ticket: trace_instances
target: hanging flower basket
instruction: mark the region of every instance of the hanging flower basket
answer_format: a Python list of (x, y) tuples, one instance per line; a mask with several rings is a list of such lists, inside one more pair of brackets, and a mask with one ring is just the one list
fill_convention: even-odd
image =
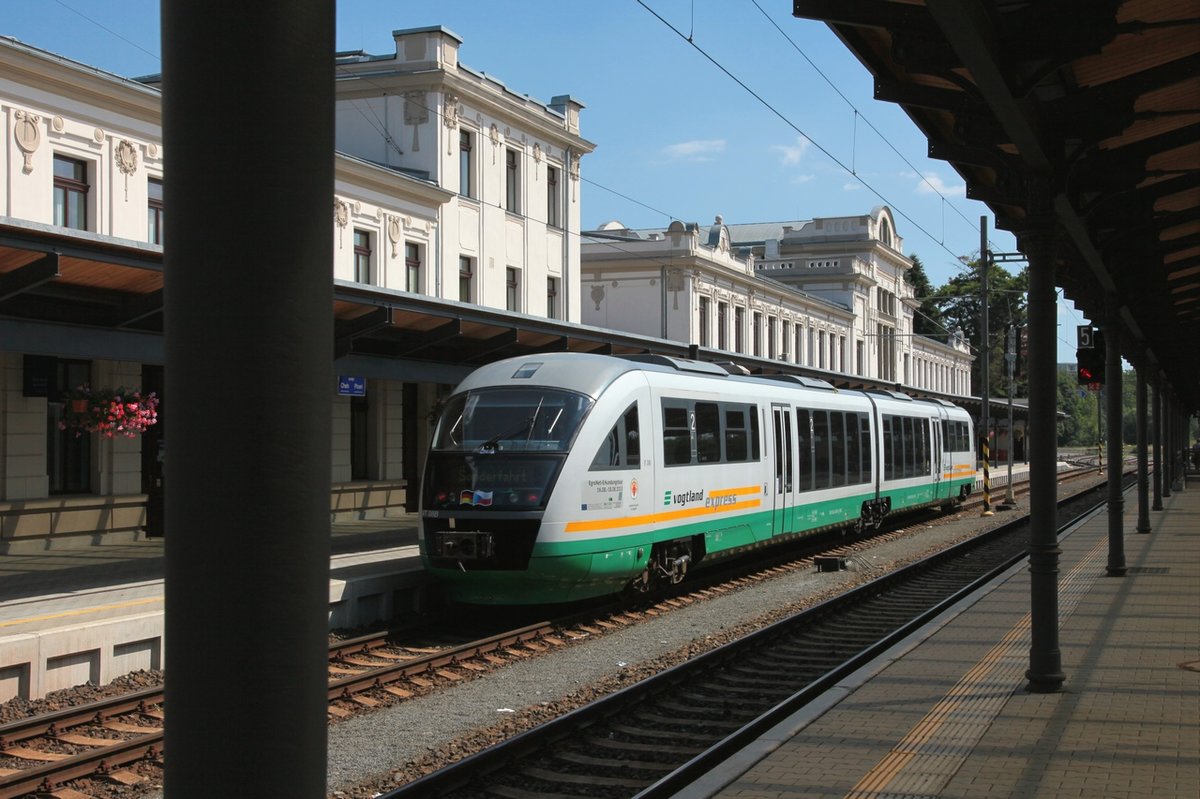
[(63, 415), (58, 425), (61, 430), (72, 430), (77, 437), (87, 433), (98, 433), (107, 438), (122, 436), (132, 438), (142, 433), (157, 422), (158, 397), (152, 392), (143, 396), (139, 391), (121, 387), (114, 389), (93, 389), (86, 385), (77, 387), (65, 396)]

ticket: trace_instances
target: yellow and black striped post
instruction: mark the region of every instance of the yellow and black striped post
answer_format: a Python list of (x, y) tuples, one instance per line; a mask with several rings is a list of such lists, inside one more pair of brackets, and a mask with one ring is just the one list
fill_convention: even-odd
[(995, 513), (991, 510), (990, 491), (990, 474), (989, 470), (990, 452), (986, 430), (982, 440), (983, 468), (983, 510), (980, 516), (991, 516)]

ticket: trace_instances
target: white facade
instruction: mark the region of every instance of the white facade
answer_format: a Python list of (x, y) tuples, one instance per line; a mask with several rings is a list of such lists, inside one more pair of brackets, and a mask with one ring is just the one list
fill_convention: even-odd
[[(427, 245), (426, 262), (437, 265), (416, 290), (434, 296), (572, 322), (581, 318), (578, 290), (579, 163), (595, 147), (580, 136), (579, 120), (582, 104), (568, 96), (555, 97), (548, 106), (513, 92), (494, 78), (471, 70), (457, 61), (461, 39), (443, 27), (395, 31), (396, 52), (382, 57), (359, 52), (339, 54), (337, 69), (337, 149), (383, 166), (421, 176), (452, 194), (442, 207), (438, 230)], [(389, 288), (409, 288), (389, 275)]]
[(756, 270), (754, 255), (732, 251), (728, 227), (719, 219), (709, 228), (674, 221), (666, 230), (631, 231), (615, 221), (585, 235), (582, 252), (583, 321), (588, 324), (689, 343), (733, 353), (788, 362), (833, 372), (848, 372), (849, 342), (855, 319), (849, 306), (812, 296), (761, 276)]
[[(579, 162), (594, 146), (578, 135), (581, 104), (565, 96), (543, 105), (457, 63), (459, 39), (442, 28), (395, 32), (396, 52), (388, 55), (338, 54), (335, 179), (329, 224), (334, 243), (332, 278), (578, 322)], [(28, 231), (48, 230), (90, 246), (112, 241), (158, 256), (169, 212), (161, 200), (164, 165), (160, 87), (118, 77), (0, 36), (0, 223)], [(102, 439), (93, 433), (85, 446), (64, 450), (51, 432), (62, 409), (61, 384), (44, 396), (28, 396), (26, 358), (36, 356), (96, 387), (142, 388), (147, 375), (161, 379), (161, 365), (86, 357), (87, 333), (80, 327), (79, 343), (69, 350), (0, 347), (0, 552), (50, 534), (89, 542), (99, 536), (137, 535), (146, 522), (147, 478), (142, 439)], [(331, 511), (379, 516), (404, 505), (406, 497), (404, 453), (418, 449), (402, 431), (425, 432), (424, 411), (434, 387), (413, 391), (397, 380), (369, 380), (365, 408), (330, 388), (333, 422)], [(65, 459), (82, 459), (68, 481), (54, 475)]]
[(813, 219), (793, 222), (729, 225), (733, 244), (756, 254), (756, 272), (808, 293), (852, 308), (855, 323), (848, 344), (852, 349), (850, 373), (930, 391), (962, 396), (970, 395), (971, 350), (960, 334), (948, 333), (944, 341), (912, 333), (915, 310), (920, 306), (904, 276), (913, 263), (903, 252), (903, 244), (890, 209), (883, 205), (864, 215)]

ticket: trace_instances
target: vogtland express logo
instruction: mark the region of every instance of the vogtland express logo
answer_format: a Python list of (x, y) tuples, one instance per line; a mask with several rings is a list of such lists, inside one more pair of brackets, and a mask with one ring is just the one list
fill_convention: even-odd
[(698, 502), (704, 499), (705, 494), (704, 490), (688, 490), (674, 492), (671, 490), (665, 490), (664, 495), (664, 506), (677, 505), (686, 505), (693, 502)]

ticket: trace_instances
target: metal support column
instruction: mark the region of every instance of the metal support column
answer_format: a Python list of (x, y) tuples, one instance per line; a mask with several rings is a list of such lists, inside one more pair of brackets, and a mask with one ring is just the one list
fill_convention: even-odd
[(1161, 412), (1161, 375), (1156, 375), (1151, 383), (1152, 393), (1151, 411), (1152, 419), (1152, 442), (1153, 474), (1152, 480), (1153, 498), (1152, 510), (1163, 511), (1162, 496), (1162, 478), (1161, 437), (1162, 433)]
[(1162, 487), (1162, 494), (1163, 498), (1171, 496), (1173, 477), (1173, 452), (1174, 448), (1173, 437), (1173, 409), (1169, 393), (1164, 379), (1160, 393), (1162, 404), (1163, 432)]
[(988, 311), (989, 300), (988, 291), (988, 277), (990, 256), (987, 246), (987, 216), (980, 216), (980, 235), (981, 319), (980, 370), (981, 420), (982, 440), (981, 446), (983, 477), (983, 507), (982, 516), (991, 516), (990, 475), (990, 443), (989, 439), (990, 425), (989, 393), (990, 365), (990, 337)]
[(167, 457), (165, 601), (167, 704), (165, 795), (175, 799), (246, 796), (321, 799), (326, 796), (327, 670), (330, 535), (329, 516), (333, 325), (331, 202), (334, 195), (334, 1), (163, 2), (163, 139), (167, 162), (166, 201), (172, 220), (164, 251), (166, 368), (165, 397), (169, 400), (171, 437)]
[(1124, 505), (1122, 481), (1123, 474), (1122, 429), (1122, 402), (1123, 384), (1120, 353), (1121, 335), (1119, 320), (1119, 305), (1115, 297), (1110, 297), (1107, 306), (1107, 328), (1105, 333), (1106, 411), (1107, 423), (1106, 427), (1108, 458), (1108, 557), (1106, 571), (1107, 576), (1122, 576), (1126, 574), (1123, 525)]
[(1029, 568), (1031, 576), (1031, 640), (1027, 689), (1033, 692), (1053, 692), (1059, 690), (1064, 680), (1059, 642), (1057, 583), (1061, 550), (1057, 545), (1056, 468), (1057, 340), (1055, 271), (1054, 260), (1055, 238), (1053, 230), (1047, 227), (1024, 232), (1019, 238), (1021, 249), (1029, 257), (1029, 432), (1027, 437), (1030, 467), (1030, 486), (1029, 501), (1031, 525)]
[(1138, 516), (1136, 532), (1142, 534), (1151, 532), (1149, 516), (1149, 482), (1147, 448), (1147, 390), (1146, 369), (1144, 365), (1136, 370), (1136, 429)]

